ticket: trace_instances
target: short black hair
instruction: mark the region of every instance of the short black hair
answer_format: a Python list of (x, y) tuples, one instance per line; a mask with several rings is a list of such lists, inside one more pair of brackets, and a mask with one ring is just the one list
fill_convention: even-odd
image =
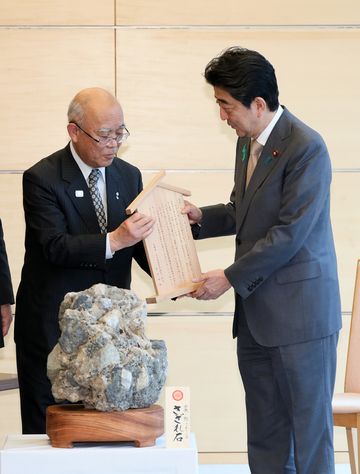
[(274, 111), (278, 108), (279, 104), (278, 98), (279, 92), (274, 68), (267, 59), (258, 52), (237, 46), (233, 46), (225, 50), (218, 56), (212, 59), (207, 65), (205, 69), (205, 77), (207, 82), (213, 86), (218, 87), (225, 90), (235, 99), (241, 102), (245, 107), (249, 108), (253, 100), (257, 97), (262, 97), (265, 101), (270, 111)]

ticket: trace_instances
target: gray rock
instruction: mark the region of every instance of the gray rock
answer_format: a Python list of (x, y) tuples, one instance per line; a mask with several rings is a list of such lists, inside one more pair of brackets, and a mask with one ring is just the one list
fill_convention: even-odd
[(59, 322), (61, 333), (58, 343), (48, 357), (47, 372), (52, 385), (52, 392), (56, 401), (82, 402), (87, 408), (93, 408), (101, 411), (124, 410), (131, 408), (142, 408), (150, 406), (157, 401), (166, 379), (167, 371), (167, 352), (165, 342), (160, 340), (150, 340), (145, 336), (146, 303), (138, 298), (134, 292), (102, 284), (97, 284), (87, 290), (77, 293), (68, 293), (61, 304), (59, 314)]

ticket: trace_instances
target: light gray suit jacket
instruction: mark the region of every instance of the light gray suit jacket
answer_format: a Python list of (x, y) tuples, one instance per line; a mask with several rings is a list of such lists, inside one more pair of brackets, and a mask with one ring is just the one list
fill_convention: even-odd
[(198, 238), (204, 238), (236, 234), (236, 250), (234, 263), (226, 269), (225, 273), (235, 290), (236, 300), (233, 334), (236, 338), (238, 319), (245, 316), (250, 330), (256, 341), (265, 346), (276, 346), (296, 343), (328, 336), (341, 328), (341, 316), (336, 257), (330, 219), (330, 199), (331, 165), (326, 145), (319, 134), (300, 121), (285, 109), (265, 145), (249, 185), (245, 191), (246, 172), (250, 139), (238, 138), (236, 156), (235, 183), (229, 203), (202, 208), (203, 218)]

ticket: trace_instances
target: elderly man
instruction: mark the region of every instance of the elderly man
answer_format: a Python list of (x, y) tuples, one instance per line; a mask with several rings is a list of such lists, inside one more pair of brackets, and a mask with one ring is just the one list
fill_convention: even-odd
[(59, 336), (58, 317), (59, 305), (67, 292), (83, 290), (97, 283), (103, 283), (129, 289), (131, 280), (131, 266), (133, 258), (147, 271), (146, 258), (141, 240), (151, 233), (154, 221), (150, 218), (139, 213), (127, 218), (125, 209), (142, 189), (141, 174), (137, 168), (116, 157), (119, 148), (129, 135), (121, 106), (113, 95), (101, 88), (89, 88), (79, 92), (69, 104), (67, 129), (71, 140), (66, 147), (43, 159), (26, 171), (23, 178), (23, 196), (26, 226), (25, 246), (26, 250), (21, 280), (16, 300), (16, 312), (15, 335), (23, 433), (45, 433), (46, 407), (54, 403), (50, 383), (46, 375), (47, 356), (57, 342)]

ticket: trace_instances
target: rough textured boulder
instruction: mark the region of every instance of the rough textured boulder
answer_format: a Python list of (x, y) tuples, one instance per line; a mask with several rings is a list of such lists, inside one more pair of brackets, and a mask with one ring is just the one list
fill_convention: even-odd
[(97, 284), (87, 290), (77, 293), (67, 293), (60, 307), (59, 320), (61, 335), (58, 343), (48, 357), (48, 376), (52, 384), (52, 392), (56, 401), (82, 402), (87, 408), (94, 408), (101, 411), (122, 410), (148, 407), (157, 401), (166, 379), (167, 367), (167, 353), (164, 341), (148, 339), (145, 334), (146, 303), (138, 298), (134, 292), (102, 284)]

